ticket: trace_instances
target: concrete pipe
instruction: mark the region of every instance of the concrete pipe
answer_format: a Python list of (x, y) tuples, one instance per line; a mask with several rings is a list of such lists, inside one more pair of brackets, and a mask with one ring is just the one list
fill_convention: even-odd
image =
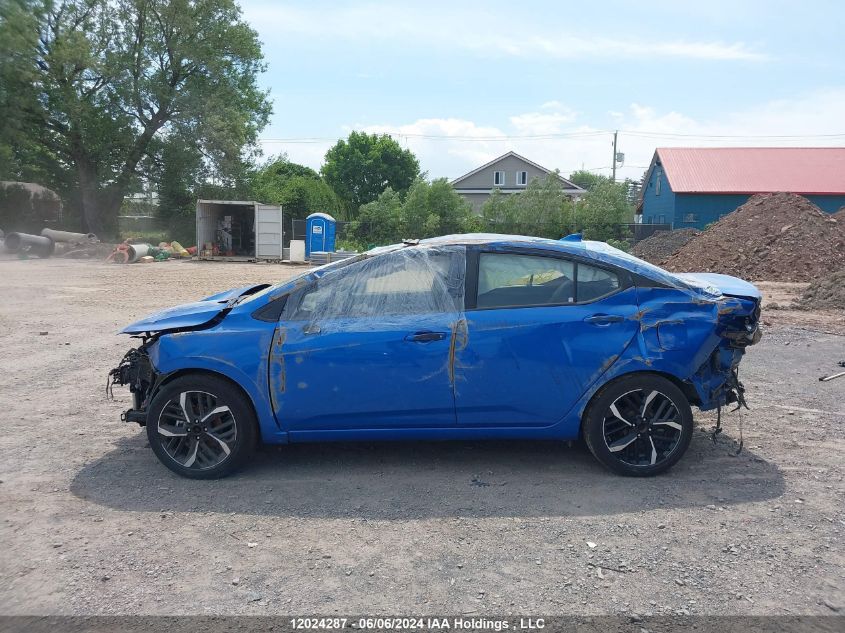
[(49, 257), (53, 254), (55, 247), (53, 240), (47, 237), (15, 232), (7, 235), (4, 242), (6, 250), (11, 253), (18, 253), (25, 249), (33, 254), (43, 258)]
[(41, 236), (47, 237), (51, 239), (55, 242), (86, 243), (94, 243), (99, 241), (96, 235), (92, 233), (77, 233), (46, 228), (41, 231)]
[(128, 263), (135, 263), (142, 257), (148, 255), (152, 247), (150, 244), (130, 244), (127, 250), (128, 254)]

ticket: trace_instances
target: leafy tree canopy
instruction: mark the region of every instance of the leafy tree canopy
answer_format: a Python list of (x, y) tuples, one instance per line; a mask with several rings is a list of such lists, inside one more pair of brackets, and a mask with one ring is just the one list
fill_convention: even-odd
[(254, 197), (262, 202), (282, 204), (286, 218), (303, 219), (312, 212), (323, 212), (335, 215), (339, 211), (340, 202), (334, 192), (316, 171), (308, 167), (291, 162), (284, 156), (280, 156), (263, 165), (253, 176), (252, 187)]
[(350, 227), (353, 234), (363, 246), (379, 245), (395, 243), (407, 238), (425, 238), (447, 234), (477, 231), (481, 228), (480, 218), (473, 214), (470, 206), (452, 187), (445, 178), (429, 182), (419, 179), (411, 187), (404, 199), (398, 192), (388, 187), (376, 200), (361, 206), (359, 216)]
[(522, 194), (512, 194), (494, 193), (482, 207), (482, 217), (486, 231), (531, 235), (556, 239), (568, 233), (582, 232), (585, 238), (601, 240), (624, 237), (618, 225), (631, 222), (633, 217), (633, 208), (627, 200), (627, 186), (623, 183), (613, 183), (609, 179), (599, 176), (597, 181), (580, 200), (574, 201), (564, 191), (557, 178), (551, 177), (532, 180)]
[(613, 183), (608, 178), (597, 185), (575, 204), (574, 213), (571, 223), (575, 230), (583, 233), (585, 239), (607, 240), (613, 238), (626, 238), (619, 230), (618, 225), (633, 222), (633, 207), (627, 200), (627, 186), (623, 183)]
[(235, 0), (6, 0), (0, 22), (0, 117), (15, 123), (0, 141), (16, 155), (34, 153), (52, 174), (52, 182), (65, 183), (81, 206), (86, 229), (101, 233), (111, 223), (124, 196), (141, 181), (156, 178), (157, 152), (167, 152), (167, 137), (190, 143), (190, 161), (198, 174), (208, 170), (223, 177), (242, 168), (245, 148), (251, 147), (271, 112), (266, 94), (257, 87), (257, 75), (265, 69), (256, 33), (244, 22)]
[(389, 187), (394, 191), (404, 195), (421, 173), (419, 163), (411, 151), (402, 148), (394, 139), (387, 135), (368, 134), (363, 132), (352, 132), (346, 140), (340, 140), (326, 153), (324, 165), (321, 170), (323, 176), (338, 196), (349, 219), (357, 217), (360, 206), (375, 200)]
[(586, 170), (578, 170), (571, 173), (567, 180), (569, 180), (580, 187), (588, 191), (593, 190), (596, 186), (605, 181), (610, 181), (610, 179), (605, 176), (599, 174), (595, 174)]
[(529, 235), (557, 239), (567, 232), (571, 223), (573, 204), (571, 197), (565, 192), (558, 178), (554, 176), (532, 179), (525, 190), (518, 194), (505, 194), (497, 191), (487, 200), (482, 208), (482, 216), (486, 230), (501, 233)]

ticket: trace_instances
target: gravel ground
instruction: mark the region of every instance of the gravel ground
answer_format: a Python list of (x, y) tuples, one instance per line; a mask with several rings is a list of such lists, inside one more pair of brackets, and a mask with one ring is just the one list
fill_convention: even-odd
[[(56, 259), (0, 262), (0, 403), (5, 414), (0, 437), (0, 614), (45, 614), (508, 613), (577, 614), (845, 614), (845, 461), (845, 380), (817, 381), (845, 358), (845, 322), (841, 315), (780, 310), (765, 313), (766, 331), (762, 342), (750, 350), (741, 370), (752, 409), (743, 415), (744, 450), (737, 456), (737, 413), (728, 416), (725, 432), (715, 444), (706, 431), (714, 417), (698, 414), (699, 427), (687, 457), (666, 476), (645, 480), (619, 478), (605, 472), (581, 446), (527, 442), (303, 445), (262, 450), (247, 470), (221, 482), (190, 481), (175, 476), (156, 461), (139, 426), (119, 423), (118, 414), (129, 405), (128, 391), (118, 390), (114, 403), (104, 398), (105, 376), (130, 343), (114, 334), (122, 325), (153, 310), (253, 281), (280, 280), (298, 271), (281, 266), (174, 262), (123, 267)], [(783, 305), (804, 286), (764, 285)]]

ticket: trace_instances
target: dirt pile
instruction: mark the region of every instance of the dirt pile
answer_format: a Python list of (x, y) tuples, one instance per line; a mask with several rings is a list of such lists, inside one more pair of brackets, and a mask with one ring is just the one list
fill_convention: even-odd
[(746, 203), (691, 240), (678, 251), (663, 262), (663, 266), (669, 270), (679, 272), (717, 272), (755, 280), (807, 282), (816, 280), (845, 267), (845, 223), (842, 219), (843, 213), (827, 214), (803, 197), (788, 193), (756, 194)]
[(631, 251), (632, 254), (651, 263), (658, 264), (676, 252), (688, 242), (701, 233), (698, 229), (689, 228), (667, 231), (657, 231), (651, 236), (635, 244)]
[(805, 291), (798, 303), (798, 307), (809, 310), (816, 309), (838, 309), (845, 310), (845, 268), (811, 283)]

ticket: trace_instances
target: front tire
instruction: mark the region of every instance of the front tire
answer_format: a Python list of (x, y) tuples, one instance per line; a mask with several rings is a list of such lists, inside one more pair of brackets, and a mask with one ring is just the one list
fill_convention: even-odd
[(213, 479), (227, 476), (242, 466), (253, 452), (257, 438), (257, 423), (250, 403), (239, 389), (227, 381), (213, 376), (197, 374), (180, 377), (165, 385), (154, 398), (148, 411), (146, 430), (151, 448), (162, 463), (177, 474), (194, 479)]
[(664, 472), (673, 466), (686, 452), (693, 434), (693, 416), (688, 400), (682, 391), (671, 381), (659, 375), (642, 373), (626, 376), (608, 384), (597, 393), (586, 410), (582, 422), (583, 436), (588, 447), (597, 460), (615, 473), (628, 476), (651, 476)]

